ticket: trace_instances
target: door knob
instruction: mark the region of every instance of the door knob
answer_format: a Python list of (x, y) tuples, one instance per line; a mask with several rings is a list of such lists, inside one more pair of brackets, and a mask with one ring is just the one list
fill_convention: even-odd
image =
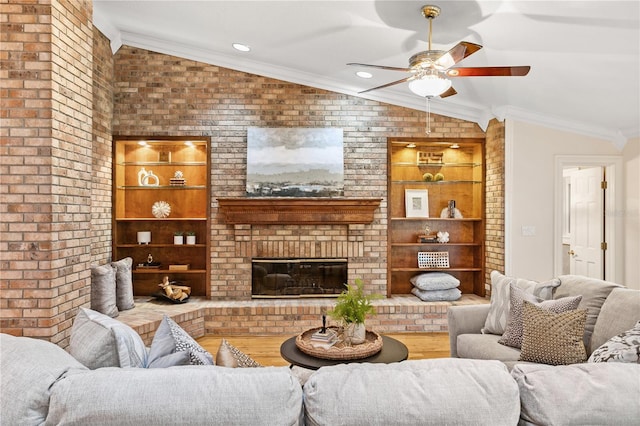
[(575, 254), (574, 250), (571, 250), (567, 253), (573, 256), (574, 254), (575, 256)]

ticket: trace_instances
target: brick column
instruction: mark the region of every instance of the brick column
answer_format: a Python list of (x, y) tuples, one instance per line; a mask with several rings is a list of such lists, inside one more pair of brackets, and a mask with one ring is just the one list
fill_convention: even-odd
[(0, 210), (2, 214), (0, 244), (0, 331), (12, 334), (45, 338), (63, 346), (67, 344), (71, 323), (78, 306), (88, 303), (90, 290), (90, 242), (92, 115), (92, 51), (93, 31), (91, 2), (21, 1), (2, 4), (2, 66), (0, 72), (0, 96), (2, 100)]

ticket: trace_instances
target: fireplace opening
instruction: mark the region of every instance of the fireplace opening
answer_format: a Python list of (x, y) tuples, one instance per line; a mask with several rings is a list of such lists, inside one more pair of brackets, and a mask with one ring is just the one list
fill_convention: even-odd
[(311, 297), (336, 297), (344, 290), (347, 279), (347, 259), (307, 258), (253, 258), (252, 263), (252, 298), (288, 298)]

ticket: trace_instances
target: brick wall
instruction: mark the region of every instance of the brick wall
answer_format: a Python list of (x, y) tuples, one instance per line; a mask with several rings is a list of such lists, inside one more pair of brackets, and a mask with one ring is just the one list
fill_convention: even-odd
[[(362, 276), (370, 291), (386, 293), (387, 221), (387, 137), (425, 137), (425, 112), (408, 109), (259, 76), (125, 46), (116, 53), (114, 68), (115, 76), (113, 133), (117, 135), (175, 136), (179, 135), (210, 136), (212, 140), (212, 205), (212, 265), (211, 294), (213, 298), (232, 299), (246, 299), (250, 297), (250, 252), (235, 240), (250, 241), (254, 248), (269, 238), (264, 229), (253, 227), (234, 227), (218, 221), (216, 196), (243, 196), (245, 192), (246, 158), (246, 135), (248, 127), (338, 127), (344, 130), (345, 197), (382, 197), (383, 201), (372, 224), (364, 225), (353, 238), (362, 237), (362, 251), (349, 253), (349, 280)], [(328, 241), (341, 248), (351, 236), (345, 225), (314, 227), (282, 225), (269, 228), (267, 234), (284, 235), (302, 252), (309, 239)], [(477, 124), (438, 115), (432, 117), (432, 137), (485, 137)]]
[(113, 116), (113, 57), (110, 46), (110, 41), (94, 27), (93, 34), (93, 121), (92, 159), (91, 216), (91, 264), (102, 264), (111, 261), (112, 237), (111, 233), (112, 221), (112, 139), (111, 123)]
[(488, 296), (490, 293), (490, 272), (495, 269), (504, 273), (504, 164), (505, 160), (504, 147), (505, 130), (504, 123), (494, 119), (489, 124), (486, 137), (486, 199), (485, 224), (486, 228), (485, 245), (485, 285)]
[(92, 104), (92, 6), (91, 2), (20, 1), (2, 4), (2, 44), (1, 93), (3, 117), (0, 163), (2, 180), (0, 184), (2, 223), (0, 242), (0, 290), (0, 328), (7, 333), (45, 338), (65, 346), (68, 338), (72, 319), (78, 306), (89, 301), (90, 212)]

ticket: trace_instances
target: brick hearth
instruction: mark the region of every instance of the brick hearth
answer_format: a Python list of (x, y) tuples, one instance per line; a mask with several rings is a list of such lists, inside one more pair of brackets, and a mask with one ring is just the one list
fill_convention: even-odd
[[(164, 313), (168, 315), (178, 323), (192, 336), (196, 338), (206, 335), (281, 335), (286, 336), (295, 335), (307, 329), (320, 326), (322, 313), (332, 306), (335, 301), (324, 299), (279, 299), (240, 301), (215, 301), (194, 297), (184, 304), (171, 304), (146, 297), (137, 297), (135, 309), (121, 312), (117, 319), (129, 325), (142, 336), (146, 344), (150, 344)], [(423, 302), (411, 295), (400, 295), (374, 302), (378, 315), (367, 319), (367, 326), (379, 332), (447, 332), (446, 314), (450, 305), (487, 304), (489, 299), (465, 293), (460, 300), (452, 302)]]

